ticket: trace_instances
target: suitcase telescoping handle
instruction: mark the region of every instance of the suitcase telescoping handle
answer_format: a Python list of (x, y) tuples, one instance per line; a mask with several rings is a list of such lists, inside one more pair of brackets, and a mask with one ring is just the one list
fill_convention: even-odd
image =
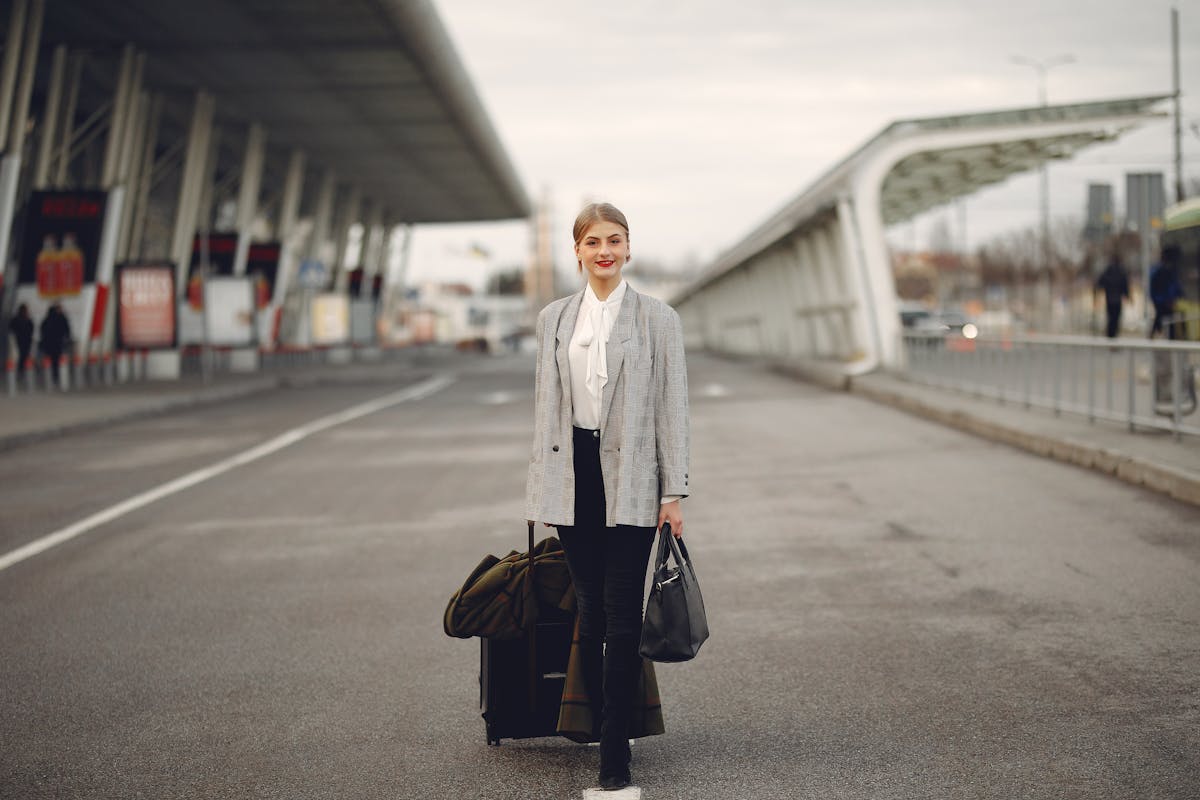
[(537, 690), (538, 682), (536, 632), (537, 592), (534, 580), (535, 562), (534, 545), (534, 532), (535, 522), (530, 520), (528, 524), (528, 546), (529, 564), (527, 572), (527, 579), (529, 583), (529, 601), (534, 603), (533, 612), (533, 621), (527, 633), (528, 643), (528, 697), (529, 709), (531, 713), (536, 712), (537, 706)]

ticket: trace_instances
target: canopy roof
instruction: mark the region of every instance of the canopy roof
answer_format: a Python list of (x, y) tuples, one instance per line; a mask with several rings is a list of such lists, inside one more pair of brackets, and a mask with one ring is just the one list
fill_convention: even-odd
[[(884, 182), (882, 200), (884, 223), (890, 225), (903, 222), (923, 212), (1021, 172), (1032, 170), (1049, 161), (1068, 159), (1086, 147), (1114, 139), (1149, 114), (1151, 107), (1169, 95), (1078, 104), (1028, 108), (894, 122), (877, 137), (910, 136), (950, 130), (1028, 128), (1027, 135), (1017, 139), (1007, 138), (974, 146), (930, 150), (907, 157), (893, 167)], [(1069, 123), (1085, 123), (1081, 128)]]
[[(903, 222), (925, 211), (1053, 160), (1069, 158), (1087, 146), (1116, 139), (1128, 130), (1160, 115), (1153, 108), (1170, 94), (1075, 104), (1016, 109), (895, 121), (835, 165), (781, 209), (720, 255), (706, 271), (673, 298), (677, 303), (797, 231), (821, 222), (837, 212), (839, 201), (850, 198), (859, 203), (856, 192), (878, 191), (881, 220), (886, 226)], [(867, 175), (880, 175), (880, 182), (859, 180)]]
[(1181, 230), (1193, 227), (1200, 227), (1200, 197), (1194, 197), (1180, 202), (1167, 208), (1164, 213), (1164, 229), (1169, 230)]
[[(269, 149), (303, 148), (312, 166), (334, 168), (338, 181), (359, 186), (363, 196), (383, 205), (395, 220), (411, 222), (477, 221), (528, 216), (529, 200), (446, 33), (428, 0), (127, 0), (99, 3), (92, 0), (53, 0), (47, 3), (42, 43), (87, 50), (96, 58), (115, 59), (126, 42), (147, 54), (143, 85), (167, 98), (167, 123), (182, 137), (195, 90), (204, 89), (214, 94), (218, 124), (234, 128), (256, 122), (266, 127)], [(112, 79), (96, 78), (94, 69), (80, 96), (80, 113), (84, 116), (111, 99)]]

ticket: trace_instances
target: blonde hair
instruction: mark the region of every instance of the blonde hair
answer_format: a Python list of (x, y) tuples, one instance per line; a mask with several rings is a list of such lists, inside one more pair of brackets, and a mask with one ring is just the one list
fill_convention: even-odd
[[(573, 236), (575, 244), (579, 244), (588, 229), (594, 224), (600, 222), (609, 222), (618, 225), (624, 229), (627, 241), (629, 237), (629, 226), (624, 214), (611, 203), (588, 203), (578, 214), (573, 227)], [(578, 268), (582, 272), (582, 263), (578, 262)]]

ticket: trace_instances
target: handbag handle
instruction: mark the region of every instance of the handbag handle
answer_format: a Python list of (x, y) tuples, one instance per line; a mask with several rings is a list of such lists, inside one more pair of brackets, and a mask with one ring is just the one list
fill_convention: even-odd
[(669, 556), (673, 554), (676, 565), (682, 568), (691, 560), (682, 537), (672, 536), (670, 522), (664, 522), (661, 528), (660, 539), (654, 568), (656, 573), (666, 566)]

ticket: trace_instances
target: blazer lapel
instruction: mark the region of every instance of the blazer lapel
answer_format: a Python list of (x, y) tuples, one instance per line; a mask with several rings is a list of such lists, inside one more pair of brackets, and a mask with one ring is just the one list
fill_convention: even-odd
[(555, 352), (564, 400), (564, 407), (568, 409), (572, 408), (572, 398), (568, 350), (570, 341), (574, 332), (576, 322), (584, 293), (581, 291), (564, 306), (556, 331), (556, 339)]
[(625, 358), (628, 340), (631, 338), (638, 299), (637, 293), (627, 285), (618, 318), (614, 325), (606, 347), (607, 355), (608, 380), (603, 390), (600, 419), (602, 429), (607, 429), (607, 421), (619, 375)]

